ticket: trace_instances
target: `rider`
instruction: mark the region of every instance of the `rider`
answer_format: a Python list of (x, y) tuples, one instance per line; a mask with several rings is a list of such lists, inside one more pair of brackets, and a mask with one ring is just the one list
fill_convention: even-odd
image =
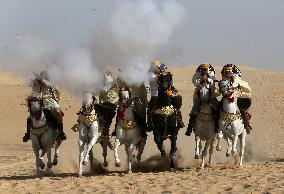
[[(42, 94), (43, 102), (43, 108), (42, 106), (43, 111), (48, 123), (52, 125), (53, 123), (58, 130), (58, 134), (57, 139), (62, 141), (67, 139), (65, 138), (67, 138), (63, 130), (63, 119), (62, 121), (63, 114), (58, 103), (60, 99), (60, 92), (52, 82), (49, 77), (47, 71), (43, 71), (39, 74), (41, 75), (36, 75), (36, 77), (32, 82), (32, 88), (33, 92), (37, 92)], [(27, 131), (24, 136), (22, 141), (26, 142), (30, 139), (30, 135), (29, 134), (31, 125), (31, 121), (28, 117), (27, 126)]]
[(119, 96), (118, 98), (118, 88), (114, 80), (110, 71), (107, 71), (104, 76), (103, 82), (103, 86), (99, 94), (99, 103), (95, 105), (96, 109), (97, 112), (100, 118), (103, 118), (100, 121), (104, 123), (104, 128), (103, 132), (106, 137), (109, 137), (109, 131), (112, 121), (115, 116), (116, 112), (116, 108), (118, 103)]
[[(152, 131), (154, 127), (153, 125), (152, 118), (153, 113), (155, 110), (156, 103), (158, 96), (158, 77), (162, 74), (166, 74), (167, 72), (167, 66), (159, 61), (152, 61), (148, 72), (148, 79), (150, 87), (151, 97), (151, 98), (148, 104), (148, 108), (147, 115), (148, 115), (147, 122), (147, 129), (148, 131)], [(184, 124), (182, 120), (182, 113), (181, 115), (180, 107), (176, 107), (177, 109), (177, 122), (178, 128), (183, 128), (184, 126)], [(174, 98), (179, 97), (180, 100), (182, 98), (176, 93), (178, 92), (173, 82), (171, 83), (172, 97)]]
[(195, 123), (197, 114), (201, 111), (201, 106), (200, 101), (198, 93), (201, 88), (204, 84), (208, 84), (210, 89), (211, 95), (210, 101), (212, 108), (213, 115), (215, 116), (215, 132), (218, 132), (218, 121), (219, 123), (218, 115), (217, 110), (218, 112), (218, 101), (216, 97), (217, 95), (215, 85), (215, 80), (216, 80), (214, 68), (210, 64), (206, 63), (203, 63), (196, 69), (196, 73), (194, 74), (192, 78), (192, 82), (195, 86), (195, 90), (193, 98), (193, 105), (192, 109), (190, 113), (190, 117), (187, 129), (185, 135), (190, 136), (193, 130)]
[(237, 100), (237, 104), (244, 122), (244, 126), (248, 134), (249, 134), (252, 129), (250, 122), (251, 115), (248, 112), (249, 107), (250, 109), (251, 103), (251, 89), (247, 82), (243, 81), (241, 78), (241, 72), (237, 66), (232, 64), (228, 64), (223, 67), (223, 68), (221, 72), (222, 76), (222, 79), (227, 79), (231, 80), (232, 88), (235, 89), (239, 89), (241, 94), (241, 95)]
[[(134, 109), (134, 114), (139, 127), (140, 126), (141, 134), (142, 138), (147, 137), (146, 128), (147, 128), (146, 121), (147, 98), (147, 93), (146, 88), (144, 82), (143, 82), (140, 84), (134, 84), (128, 85), (123, 79), (120, 75), (119, 75), (116, 82), (119, 88), (130, 88), (131, 92), (131, 96), (133, 101)], [(115, 136), (115, 130), (112, 135)], [(122, 71), (120, 70), (119, 70), (120, 72)]]

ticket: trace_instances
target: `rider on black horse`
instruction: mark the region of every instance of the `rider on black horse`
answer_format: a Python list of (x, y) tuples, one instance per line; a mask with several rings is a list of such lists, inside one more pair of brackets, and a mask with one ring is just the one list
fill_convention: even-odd
[(193, 76), (192, 78), (192, 82), (196, 88), (194, 93), (193, 100), (193, 105), (192, 109), (190, 113), (190, 117), (187, 129), (185, 135), (190, 136), (192, 132), (195, 125), (197, 115), (200, 111), (201, 110), (201, 106), (199, 96), (199, 91), (200, 89), (203, 85), (205, 83), (209, 84), (209, 86), (211, 94), (210, 100), (213, 114), (215, 117), (215, 131), (217, 134), (218, 130), (218, 124), (219, 120), (218, 115), (218, 101), (215, 94), (216, 93), (215, 82), (216, 79), (215, 74), (214, 68), (209, 64), (205, 63), (200, 65), (199, 66), (196, 70), (196, 72)]
[[(148, 115), (147, 122), (147, 129), (148, 131), (152, 131), (154, 127), (153, 124), (152, 117), (156, 107), (156, 104), (158, 96), (158, 79), (161, 74), (168, 74), (167, 69), (166, 65), (165, 65), (159, 61), (153, 61), (151, 64), (148, 74), (148, 79), (150, 87), (151, 94), (151, 98), (148, 104), (148, 108), (147, 115)], [(177, 111), (177, 127), (179, 128), (183, 128), (184, 124), (182, 120), (182, 115), (180, 110), (181, 106), (181, 96), (177, 95), (177, 90), (173, 82), (171, 82), (171, 91), (169, 91), (171, 96), (172, 96), (173, 100), (177, 102), (175, 107)]]

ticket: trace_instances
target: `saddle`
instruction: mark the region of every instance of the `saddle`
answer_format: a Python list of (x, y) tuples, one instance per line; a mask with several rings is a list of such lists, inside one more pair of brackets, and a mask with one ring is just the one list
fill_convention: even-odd
[(135, 121), (130, 121), (124, 120), (119, 118), (118, 121), (118, 122), (122, 129), (129, 130), (130, 129), (134, 129), (137, 125)]
[(155, 114), (156, 114), (160, 115), (164, 117), (168, 117), (174, 113), (176, 111), (174, 107), (172, 106), (174, 105), (169, 105), (171, 106), (166, 106), (155, 110)]
[(86, 115), (82, 114), (79, 114), (79, 116), (78, 121), (84, 124), (89, 127), (93, 122), (98, 120), (98, 119), (96, 114)]
[(31, 129), (31, 133), (38, 137), (40, 137), (48, 130), (48, 126), (46, 124), (45, 126), (38, 128), (36, 128), (32, 127)]

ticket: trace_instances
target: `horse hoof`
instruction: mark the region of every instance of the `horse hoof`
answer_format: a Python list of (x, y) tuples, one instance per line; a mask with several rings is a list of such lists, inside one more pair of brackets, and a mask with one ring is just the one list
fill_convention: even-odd
[(78, 173), (77, 176), (78, 178), (82, 177), (82, 173)]
[(161, 157), (164, 158), (166, 157), (166, 152), (164, 151), (161, 152)]
[(170, 165), (170, 169), (174, 169), (175, 167), (174, 161), (172, 160), (171, 159)]
[(104, 162), (103, 165), (104, 168), (107, 168), (108, 166), (108, 162)]
[(128, 174), (132, 174), (132, 173), (131, 169), (129, 172), (128, 170)]
[(232, 154), (234, 156), (236, 156), (237, 152), (238, 151), (232, 151), (231, 155)]
[(117, 167), (121, 167), (121, 163), (119, 162), (117, 163), (115, 163), (116, 168)]
[(42, 169), (43, 169), (45, 168), (45, 164), (43, 162), (42, 165), (41, 163), (39, 167)]
[(222, 147), (218, 147), (217, 145), (216, 150), (217, 151), (222, 151)]
[(52, 163), (48, 164), (47, 163), (47, 167), (50, 169), (51, 169), (53, 165), (52, 164)]
[(194, 155), (196, 156), (193, 158), (198, 159), (200, 158), (199, 155)]
[(53, 164), (55, 166), (59, 163), (57, 161), (53, 161), (52, 165)]
[(175, 168), (170, 168), (170, 172), (175, 172)]
[(226, 157), (230, 157), (231, 155), (231, 154), (227, 152), (226, 155)]

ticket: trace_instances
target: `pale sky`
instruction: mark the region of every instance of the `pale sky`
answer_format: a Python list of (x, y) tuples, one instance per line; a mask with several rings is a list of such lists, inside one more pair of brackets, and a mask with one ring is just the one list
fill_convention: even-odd
[[(196, 64), (207, 62), (214, 64), (222, 65), (229, 63), (244, 65), (268, 69), (274, 71), (284, 71), (284, 0), (198, 0), (194, 1), (188, 0), (175, 0), (185, 8), (186, 13), (181, 24), (176, 28), (167, 45), (173, 52), (169, 57), (168, 53), (161, 53), (161, 59), (169, 63), (181, 66), (191, 64)], [(124, 0), (28, 0), (0, 0), (0, 52), (4, 49), (14, 49), (11, 44), (19, 39), (27, 39), (40, 38), (53, 41), (60, 45), (62, 49), (76, 47), (88, 42), (90, 38), (100, 33), (101, 26), (105, 25), (104, 20), (111, 15), (114, 4), (118, 4)]]

